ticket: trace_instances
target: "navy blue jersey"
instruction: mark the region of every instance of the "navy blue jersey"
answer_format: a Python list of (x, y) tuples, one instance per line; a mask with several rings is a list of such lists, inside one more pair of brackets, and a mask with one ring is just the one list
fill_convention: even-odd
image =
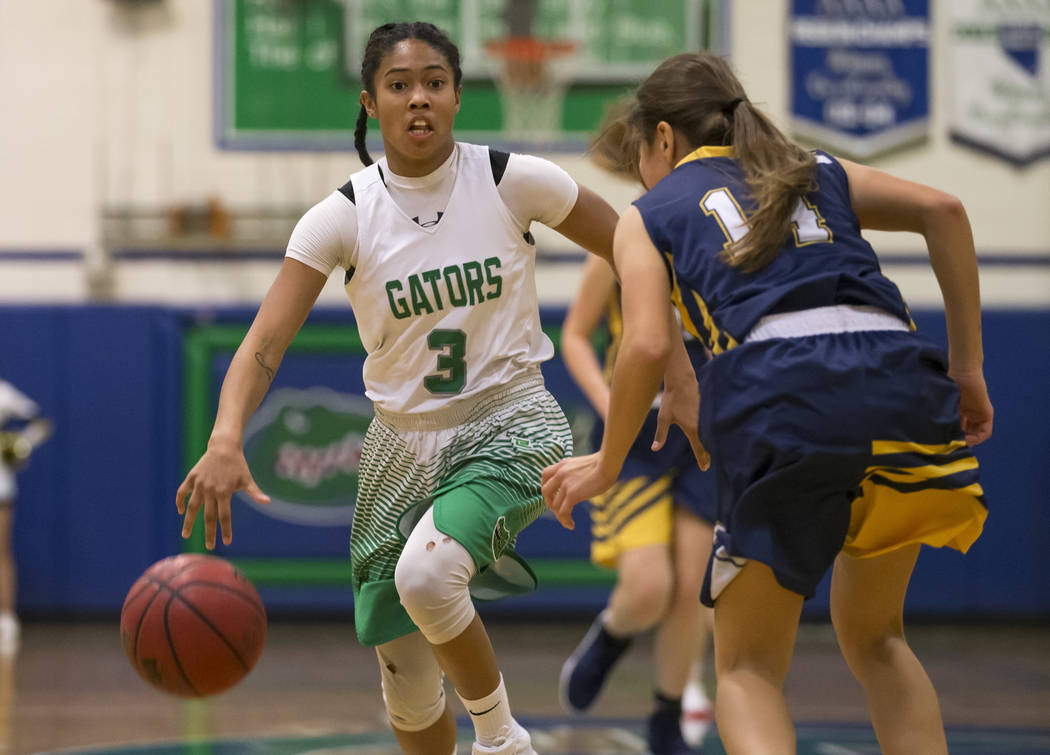
[(687, 328), (718, 354), (741, 343), (760, 318), (771, 314), (844, 304), (875, 306), (911, 323), (909, 313), (896, 285), (882, 275), (875, 253), (860, 232), (859, 223), (851, 207), (847, 177), (841, 165), (826, 153), (817, 151), (816, 189), (799, 202), (791, 232), (773, 262), (755, 273), (744, 273), (721, 258), (721, 251), (746, 233), (745, 215), (755, 208), (742, 169), (732, 156), (732, 147), (703, 147), (690, 154), (649, 192), (635, 202), (654, 246), (664, 255), (672, 276), (673, 296)]

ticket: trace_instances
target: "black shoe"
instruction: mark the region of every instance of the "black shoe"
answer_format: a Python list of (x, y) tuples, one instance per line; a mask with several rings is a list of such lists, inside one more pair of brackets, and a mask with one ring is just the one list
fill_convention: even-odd
[(679, 710), (658, 708), (650, 716), (647, 723), (647, 742), (649, 755), (687, 755), (701, 753), (702, 749), (692, 748), (686, 743), (681, 732), (679, 706)]
[(563, 708), (569, 713), (581, 713), (587, 710), (598, 697), (608, 673), (631, 644), (631, 638), (617, 638), (609, 634), (602, 625), (602, 616), (599, 614), (581, 642), (562, 666), (559, 683), (559, 696)]

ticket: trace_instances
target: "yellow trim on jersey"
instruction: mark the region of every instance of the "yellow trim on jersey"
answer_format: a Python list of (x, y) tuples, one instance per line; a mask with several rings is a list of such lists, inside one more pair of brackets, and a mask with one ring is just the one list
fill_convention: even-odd
[(685, 163), (695, 160), (714, 157), (727, 157), (731, 158), (735, 156), (734, 149), (732, 146), (702, 146), (687, 155), (675, 165), (675, 169)]
[(699, 340), (704, 341), (703, 337), (697, 328), (684, 304), (673, 263), (673, 256), (668, 252), (664, 252), (671, 274), (671, 298), (682, 319), (683, 327), (692, 335)]
[[(702, 316), (705, 327), (710, 334), (710, 340), (709, 344), (712, 354), (719, 354), (738, 345), (738, 342), (728, 333), (724, 333), (718, 329), (714, 322), (704, 301), (697, 292), (691, 291)], [(725, 339), (725, 345), (723, 345), (723, 335)]]
[(953, 441), (947, 444), (924, 444), (907, 441), (898, 441), (876, 440), (872, 442), (872, 455), (880, 455), (906, 453), (912, 453), (926, 455), (941, 455), (953, 452), (965, 446), (965, 441), (961, 440)]

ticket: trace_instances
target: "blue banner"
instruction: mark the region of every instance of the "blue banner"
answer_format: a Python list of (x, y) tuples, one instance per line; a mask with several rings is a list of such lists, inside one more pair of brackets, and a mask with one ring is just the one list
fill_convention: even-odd
[(791, 67), (791, 122), (794, 133), (833, 152), (862, 159), (927, 137), (929, 123), (929, 43), (931, 34), (928, 0), (881, 0), (877, 2), (831, 2), (827, 0), (793, 0), (789, 28)]

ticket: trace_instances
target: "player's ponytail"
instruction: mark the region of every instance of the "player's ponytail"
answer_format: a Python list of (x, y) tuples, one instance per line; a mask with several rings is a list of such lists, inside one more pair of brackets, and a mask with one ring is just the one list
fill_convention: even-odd
[(637, 176), (638, 147), (642, 140), (651, 142), (659, 122), (665, 121), (693, 147), (733, 145), (735, 158), (743, 171), (754, 203), (746, 208), (749, 233), (723, 251), (725, 261), (745, 272), (755, 272), (771, 262), (791, 230), (791, 219), (799, 198), (815, 189), (815, 157), (791, 141), (750, 101), (728, 63), (720, 57), (706, 53), (676, 55), (664, 61), (640, 86), (632, 102), (622, 111), (614, 112), (590, 150), (595, 162), (622, 175)]
[(801, 198), (816, 188), (815, 172), (816, 162), (814, 155), (800, 147), (783, 134), (766, 115), (745, 100), (737, 107), (732, 117), (732, 142), (737, 161), (745, 173), (755, 206), (747, 219), (749, 230), (746, 235), (723, 251), (724, 259), (744, 272), (756, 272), (772, 262), (785, 240), (791, 233), (792, 217)]
[(373, 160), (368, 152), (365, 141), (368, 122), (368, 114), (364, 105), (362, 105), (357, 119), (354, 134), (354, 143), (361, 162), (366, 166), (373, 164)]

